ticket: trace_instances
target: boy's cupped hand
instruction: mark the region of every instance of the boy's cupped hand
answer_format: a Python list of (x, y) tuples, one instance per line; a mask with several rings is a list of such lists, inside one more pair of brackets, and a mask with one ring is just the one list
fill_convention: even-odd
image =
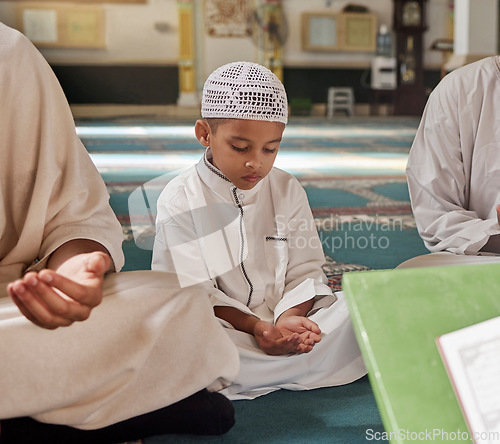
[(254, 334), (259, 346), (266, 354), (273, 355), (300, 354), (310, 352), (316, 343), (320, 342), (320, 338), (321, 331), (316, 323), (305, 317), (301, 316), (290, 316), (279, 319), (276, 325), (264, 321), (260, 321), (255, 325)]

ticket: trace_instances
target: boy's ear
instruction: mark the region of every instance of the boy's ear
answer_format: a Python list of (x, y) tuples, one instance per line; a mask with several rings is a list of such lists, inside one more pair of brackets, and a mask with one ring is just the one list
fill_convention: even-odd
[(210, 145), (210, 138), (211, 132), (210, 128), (208, 124), (205, 120), (197, 120), (195, 124), (195, 133), (196, 137), (202, 146), (207, 147)]

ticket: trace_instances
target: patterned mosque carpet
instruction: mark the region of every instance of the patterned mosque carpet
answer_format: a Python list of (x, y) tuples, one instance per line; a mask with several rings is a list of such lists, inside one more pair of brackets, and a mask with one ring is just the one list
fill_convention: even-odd
[[(417, 118), (340, 118), (334, 120), (303, 118), (290, 119), (275, 165), (293, 174), (300, 180), (306, 190), (324, 250), (326, 262), (324, 268), (333, 289), (340, 290), (342, 274), (347, 271), (393, 268), (405, 260), (427, 252), (417, 233), (411, 211), (407, 186), (404, 172), (408, 154), (418, 123)], [(123, 227), (126, 262), (124, 270), (149, 269), (154, 232), (155, 200), (168, 180), (200, 159), (203, 150), (194, 137), (193, 122), (174, 121), (168, 124), (137, 122), (82, 122), (77, 125), (77, 131), (106, 183), (111, 196), (110, 202)], [(138, 200), (131, 197), (139, 195), (146, 197)]]

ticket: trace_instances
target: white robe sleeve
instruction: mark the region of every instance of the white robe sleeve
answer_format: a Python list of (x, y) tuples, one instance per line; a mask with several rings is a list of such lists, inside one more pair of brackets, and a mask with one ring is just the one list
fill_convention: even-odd
[(290, 211), (287, 223), (288, 235), (288, 260), (286, 269), (285, 284), (282, 297), (273, 309), (275, 322), (284, 311), (308, 300), (315, 299), (313, 311), (325, 306), (331, 305), (336, 299), (327, 283), (326, 277), (322, 269), (325, 259), (322, 245), (314, 221), (305, 191), (295, 178), (289, 182), (290, 189), (287, 194), (290, 198), (288, 207)]
[[(460, 78), (456, 72), (447, 75), (430, 96), (410, 152), (407, 170), (408, 183), (413, 210), (419, 232), (426, 246), (431, 252), (448, 251), (459, 254), (477, 254), (491, 235), (500, 234), (500, 230), (494, 209), (497, 202), (487, 202), (484, 193), (472, 203), (471, 194), (475, 187), (481, 186), (487, 180), (482, 171), (474, 173), (474, 169), (478, 168), (478, 156), (485, 156), (479, 139), (492, 140), (495, 124), (493, 115), (488, 115), (488, 96), (493, 94), (484, 83), (483, 76), (472, 72), (469, 68)], [(486, 205), (482, 217), (477, 212)], [(498, 163), (498, 154), (490, 161)]]

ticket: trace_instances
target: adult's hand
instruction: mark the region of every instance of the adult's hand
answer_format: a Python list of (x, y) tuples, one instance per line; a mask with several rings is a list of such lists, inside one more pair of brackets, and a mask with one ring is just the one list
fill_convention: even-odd
[(24, 277), (9, 284), (7, 288), (9, 294), (20, 310), (28, 319), (38, 326), (49, 329), (70, 325), (76, 321), (83, 321), (89, 317), (92, 309), (102, 302), (102, 286), (105, 273), (109, 270), (112, 263), (111, 259), (107, 253), (100, 251), (94, 251), (89, 253), (83, 253), (72, 256), (59, 263), (56, 270), (44, 269), (38, 273), (32, 272), (27, 273)]

